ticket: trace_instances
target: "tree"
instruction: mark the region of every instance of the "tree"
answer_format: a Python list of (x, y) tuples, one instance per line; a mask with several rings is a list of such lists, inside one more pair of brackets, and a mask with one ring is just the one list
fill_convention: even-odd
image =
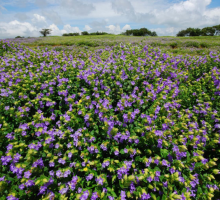
[(81, 32), (82, 35), (88, 35), (90, 34), (86, 31)]
[(206, 27), (202, 29), (202, 35), (205, 36), (214, 36), (215, 33), (215, 29), (212, 27)]
[(151, 36), (157, 36), (157, 34), (154, 30), (151, 34)]
[(216, 37), (218, 35), (220, 35), (220, 25), (215, 25), (217, 26), (213, 26), (214, 31), (215, 29), (215, 33)]
[(186, 31), (184, 30), (182, 30), (178, 32), (176, 36), (179, 37), (184, 37), (186, 35)]
[(42, 31), (38, 31), (45, 37), (49, 34), (52, 34), (49, 32), (53, 31), (50, 29), (42, 29)]

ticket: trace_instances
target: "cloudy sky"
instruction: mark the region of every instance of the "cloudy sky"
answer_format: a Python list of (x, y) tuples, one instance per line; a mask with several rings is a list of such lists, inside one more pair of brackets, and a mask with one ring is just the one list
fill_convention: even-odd
[(38, 32), (43, 28), (48, 28), (52, 29), (51, 35), (55, 35), (60, 36), (64, 33), (69, 33), (86, 31), (91, 32), (102, 31), (110, 33), (118, 34), (130, 29), (148, 28), (152, 31), (156, 31), (159, 36), (174, 36), (179, 31), (188, 27), (201, 28), (220, 24), (220, 0), (0, 0), (0, 39), (13, 38), (17, 36), (32, 37), (38, 37), (42, 35)]

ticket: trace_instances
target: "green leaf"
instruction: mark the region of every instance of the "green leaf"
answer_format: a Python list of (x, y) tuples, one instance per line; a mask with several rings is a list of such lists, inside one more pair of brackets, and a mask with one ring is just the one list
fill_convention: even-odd
[(197, 195), (204, 193), (202, 192), (202, 188), (199, 186), (197, 190)]
[(169, 153), (170, 152), (166, 149), (160, 149), (161, 156), (164, 158), (168, 158), (167, 157)]
[(120, 152), (120, 154), (124, 154), (125, 153), (123, 149), (121, 149)]
[(190, 160), (190, 154), (187, 150), (187, 162), (191, 161)]

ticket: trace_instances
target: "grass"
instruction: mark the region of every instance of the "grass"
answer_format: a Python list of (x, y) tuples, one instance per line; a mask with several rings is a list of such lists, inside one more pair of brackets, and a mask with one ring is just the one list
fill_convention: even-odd
[(52, 49), (59, 46), (64, 47), (71, 47), (76, 50), (82, 50), (86, 46), (90, 51), (94, 51), (98, 48), (102, 48), (106, 46), (113, 46), (121, 42), (125, 43), (129, 42), (130, 43), (140, 43), (153, 46), (154, 47), (159, 47), (163, 51), (168, 53), (172, 53), (174, 56), (179, 55), (184, 55), (201, 56), (208, 55), (212, 51), (216, 51), (220, 50), (220, 36), (212, 36), (190, 37), (185, 37), (163, 36), (156, 37), (144, 36), (140, 37), (136, 36), (110, 35), (89, 35), (85, 36), (70, 36), (66, 37), (62, 36), (55, 36), (39, 37), (39, 39), (33, 42), (29, 42), (24, 39), (19, 40), (21, 44), (27, 46), (31, 48), (36, 48), (38, 45), (41, 48), (45, 48)]

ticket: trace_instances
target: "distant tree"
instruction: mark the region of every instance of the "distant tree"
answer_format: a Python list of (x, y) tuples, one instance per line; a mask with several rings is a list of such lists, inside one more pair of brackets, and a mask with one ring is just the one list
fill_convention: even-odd
[(157, 33), (154, 31), (152, 32), (146, 28), (143, 28), (139, 29), (126, 30), (126, 32), (122, 33), (120, 33), (128, 36), (133, 36), (131, 35), (136, 36), (157, 36)]
[(146, 28), (142, 28), (138, 31), (142, 32), (139, 34), (142, 36), (151, 36), (152, 34), (152, 32)]
[(202, 35), (202, 33), (201, 29), (197, 28), (190, 28), (192, 27), (185, 29), (187, 30), (182, 30), (178, 32), (176, 36), (178, 37), (191, 36), (198, 36)]
[(126, 32), (123, 32), (118, 35), (126, 35)]
[(220, 35), (220, 25), (215, 25), (217, 26), (213, 26), (213, 27), (215, 31), (215, 35)]
[(43, 29), (40, 31), (39, 31), (45, 38), (48, 34), (52, 34), (49, 32), (53, 31), (50, 29)]
[(81, 32), (82, 35), (88, 35), (90, 34), (86, 31)]
[(205, 36), (214, 36), (216, 31), (215, 32), (215, 28), (211, 27), (206, 27), (202, 29), (202, 35)]
[(182, 30), (178, 32), (176, 36), (179, 37), (184, 37), (186, 33), (186, 31), (184, 30)]
[(151, 34), (151, 36), (157, 36), (157, 34), (154, 30)]
[(17, 36), (14, 38), (23, 38), (25, 37)]

